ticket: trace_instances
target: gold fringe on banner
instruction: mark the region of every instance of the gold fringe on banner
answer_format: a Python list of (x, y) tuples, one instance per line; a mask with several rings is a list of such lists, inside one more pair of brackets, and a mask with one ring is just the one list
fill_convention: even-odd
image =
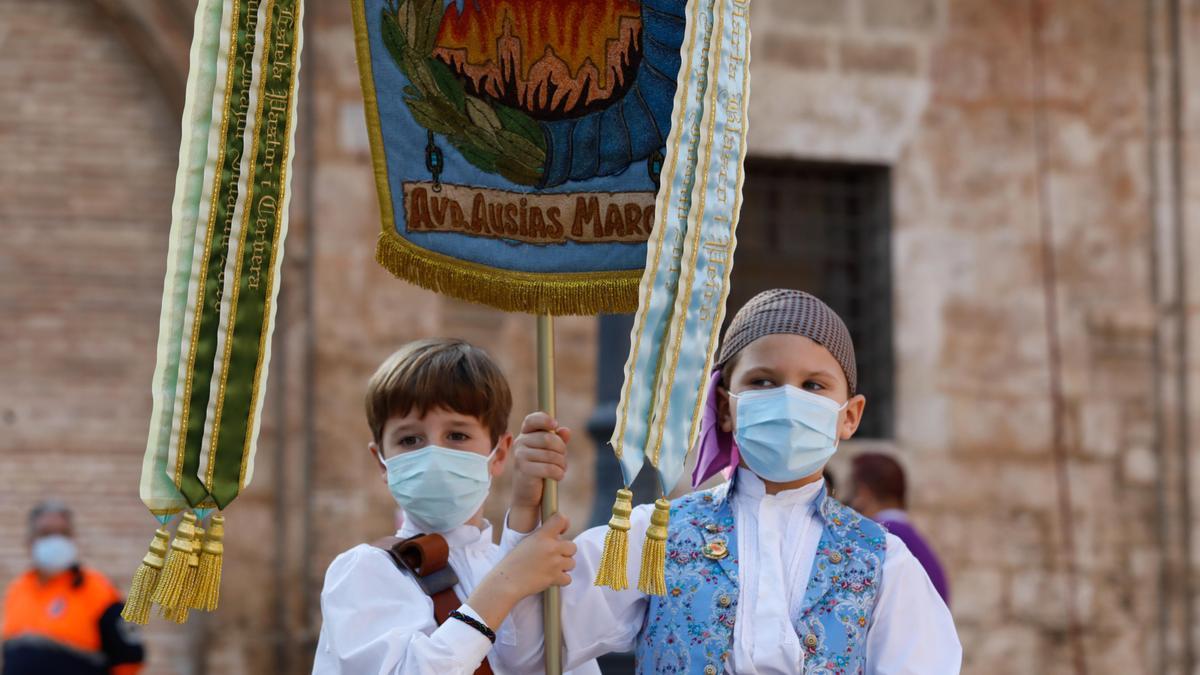
[(130, 590), (121, 615), (124, 620), (144, 626), (148, 623), (153, 595), (158, 584), (165, 562), (170, 534), (161, 528), (156, 531), (147, 553), (144, 557), (132, 580)]
[(504, 270), (463, 261), (416, 246), (393, 231), (384, 231), (379, 235), (376, 256), (377, 261), (394, 275), (423, 288), (471, 302), (481, 303), (506, 311), (534, 314), (567, 315), (592, 315), (606, 313), (629, 313), (637, 309), (641, 270), (582, 273), (529, 273)]
[(647, 530), (643, 549), (638, 587), (644, 594), (661, 596), (666, 594), (665, 578), (666, 544), (670, 512), (670, 502), (664, 498), (659, 498), (656, 502), (650, 525)]
[(632, 492), (627, 489), (619, 489), (612, 510), (612, 515), (604, 542), (600, 563), (594, 583), (598, 586), (606, 586), (618, 591), (628, 589), (627, 569), (628, 553), (628, 533), (631, 527), (630, 518), (632, 510)]

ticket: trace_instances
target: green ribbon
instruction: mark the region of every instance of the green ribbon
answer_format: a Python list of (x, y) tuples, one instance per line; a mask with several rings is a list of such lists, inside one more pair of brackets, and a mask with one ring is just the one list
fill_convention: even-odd
[(204, 190), (212, 116), (212, 100), (216, 85), (224, 0), (202, 0), (196, 11), (184, 108), (179, 158), (160, 321), (156, 366), (152, 381), (153, 407), (139, 490), (141, 499), (160, 522), (165, 522), (188, 505), (172, 478), (168, 463), (176, 405), (185, 318), (188, 313), (189, 282), (194, 270), (194, 250)]
[(251, 127), (250, 155), (244, 170), (248, 178), (238, 235), (236, 263), (227, 276), (232, 289), (227, 310), (222, 317), (224, 353), (218, 356), (219, 373), (213, 399), (209, 455), (204, 478), (205, 486), (220, 509), (228, 505), (251, 478), (254, 450), (270, 357), (270, 346), (287, 225), (288, 187), (293, 150), (299, 58), (302, 41), (302, 6), (299, 0), (266, 0), (261, 76), (251, 99), (256, 112)]
[(221, 44), (229, 48), (223, 70), (226, 77), (220, 103), (221, 121), (216, 135), (219, 147), (212, 184), (210, 209), (195, 280), (196, 297), (190, 304), (193, 313), (190, 333), (183, 337), (191, 342), (181, 375), (183, 394), (177, 404), (180, 408), (178, 448), (175, 454), (174, 481), (191, 506), (207, 506), (208, 490), (197, 476), (208, 407), (221, 308), (226, 267), (241, 169), (245, 127), (252, 76), (259, 0), (238, 0), (230, 4), (228, 39)]

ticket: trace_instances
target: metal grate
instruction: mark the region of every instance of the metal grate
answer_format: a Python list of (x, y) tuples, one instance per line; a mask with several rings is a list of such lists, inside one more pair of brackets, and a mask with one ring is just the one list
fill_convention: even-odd
[(749, 157), (746, 162), (746, 176), (727, 318), (759, 291), (783, 286), (808, 291), (824, 300), (844, 318), (854, 340), (859, 373), (859, 388), (869, 401), (858, 437), (880, 439), (891, 438), (894, 430), (894, 382), (890, 242), (891, 219), (889, 170), (886, 166), (824, 163)]

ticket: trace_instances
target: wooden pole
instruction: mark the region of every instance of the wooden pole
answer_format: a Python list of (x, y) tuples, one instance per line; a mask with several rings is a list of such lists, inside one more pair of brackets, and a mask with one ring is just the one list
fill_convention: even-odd
[[(538, 408), (552, 417), (556, 417), (554, 366), (554, 321), (551, 315), (538, 315), (537, 320)], [(545, 675), (562, 675), (562, 664), (561, 601), (560, 588), (553, 585), (543, 593), (543, 611), (545, 643)], [(558, 483), (547, 478), (544, 484), (542, 507), (542, 517), (543, 523), (558, 511)]]

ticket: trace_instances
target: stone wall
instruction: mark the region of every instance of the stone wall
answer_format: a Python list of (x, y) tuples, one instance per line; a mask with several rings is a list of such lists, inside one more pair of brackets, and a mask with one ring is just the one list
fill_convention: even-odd
[[(1199, 280), (1180, 264), (1195, 258), (1200, 197), (1200, 105), (1193, 87), (1183, 87), (1181, 147), (1173, 137), (1168, 0), (1035, 0), (756, 0), (754, 9), (751, 151), (758, 155), (889, 164), (892, 170), (897, 433), (884, 447), (899, 454), (912, 473), (915, 517), (948, 563), (968, 673), (1072, 673), (1066, 532), (1074, 537), (1077, 609), (1090, 672), (1187, 673), (1189, 628), (1200, 548), (1190, 531), (1198, 486), (1189, 446), (1196, 433)], [(135, 494), (150, 405), (148, 396), (178, 136), (175, 95), (113, 17), (165, 20), (143, 0), (0, 2), (0, 233), (0, 337), (0, 583), (24, 567), (24, 513), (37, 499), (54, 493), (76, 504), (87, 559), (125, 586), (153, 530)], [(493, 352), (511, 378), (518, 417), (535, 403), (533, 319), (447, 300), (396, 281), (372, 261), (378, 219), (347, 3), (309, 2), (296, 190), (272, 376), (254, 485), (229, 512), (229, 563), (222, 610), (181, 629), (158, 622), (149, 631), (153, 673), (306, 672), (320, 621), (316, 598), (324, 569), (336, 553), (390, 529), (391, 500), (367, 455), (361, 400), (364, 381), (377, 363), (406, 339), (437, 334), (466, 337)], [(579, 431), (562, 504), (577, 524), (589, 515), (594, 450), (582, 432), (593, 405), (595, 320), (559, 320), (559, 418)], [(1180, 19), (1185, 83), (1200, 73), (1200, 2), (1185, 0)], [(1061, 364), (1051, 369), (1043, 231), (1050, 222)], [(1044, 96), (1036, 95), (1034, 25), (1042, 52)], [(1173, 150), (1182, 147), (1183, 191), (1175, 199)], [(1035, 141), (1040, 118), (1047, 140), (1041, 177)], [(508, 480), (502, 480), (487, 512), (500, 516)], [(1061, 377), (1062, 407), (1052, 405), (1050, 373)], [(1060, 468), (1070, 494), (1064, 530)]]

